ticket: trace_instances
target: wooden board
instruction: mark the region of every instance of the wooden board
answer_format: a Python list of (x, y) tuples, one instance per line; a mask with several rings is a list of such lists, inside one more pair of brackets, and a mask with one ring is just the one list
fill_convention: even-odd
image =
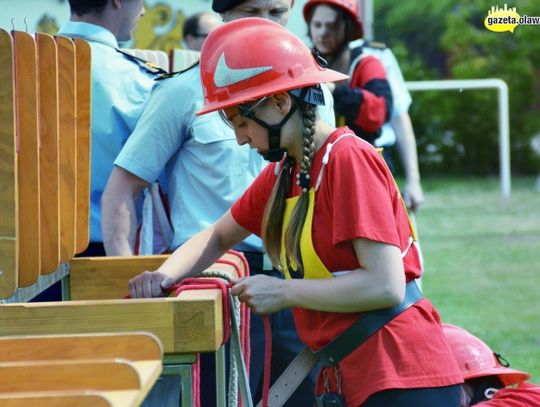
[[(152, 256), (116, 257), (73, 258), (70, 263), (70, 299), (75, 300), (91, 300), (123, 298), (128, 292), (128, 281), (141, 272), (155, 270), (165, 261), (167, 255), (156, 255)], [(234, 267), (229, 265), (216, 263), (208, 269), (210, 270), (226, 272), (232, 276), (237, 277)], [(227, 254), (222, 258), (232, 261), (240, 267), (243, 267), (239, 257)]]
[(145, 332), (133, 332), (131, 333), (88, 334), (33, 336), (10, 336), (0, 337), (0, 347), (3, 351), (0, 355), (0, 363), (7, 362), (39, 361), (52, 360), (83, 360), (99, 358), (103, 359), (110, 358), (120, 358), (133, 361), (154, 360), (162, 360), (163, 352), (159, 339), (155, 335)]
[(59, 118), (58, 91), (58, 68), (56, 44), (53, 37), (47, 34), (36, 33), (37, 55), (39, 114), (40, 145), (39, 154), (40, 200), (41, 232), (41, 274), (47, 274), (55, 271), (59, 264), (60, 257), (59, 186), (58, 138)]
[(76, 169), (76, 123), (75, 119), (76, 109), (76, 88), (75, 65), (75, 46), (72, 40), (66, 37), (56, 36), (55, 39), (57, 44), (59, 69), (59, 106), (60, 110), (59, 121), (59, 151), (60, 185), (60, 261), (65, 262), (72, 258), (75, 253), (75, 229)]
[(91, 110), (91, 49), (89, 44), (85, 41), (81, 39), (75, 39), (76, 55), (77, 100), (77, 120), (76, 124), (77, 128), (76, 159), (76, 177), (77, 181), (76, 196), (75, 253), (83, 252), (88, 246), (89, 242), (90, 206), (90, 162), (91, 130), (90, 126)]
[(141, 379), (135, 366), (137, 364), (158, 363), (162, 362), (133, 362), (110, 359), (112, 360), (58, 361), (0, 363), (0, 392), (15, 392), (94, 389), (95, 390), (136, 390), (142, 387)]
[(222, 298), (219, 289), (186, 291), (176, 298), (85, 301), (77, 301), (13, 304), (0, 305), (0, 335), (33, 335), (86, 333), (101, 332), (125, 332), (142, 331), (154, 333), (160, 340), (165, 353), (180, 353), (215, 352), (221, 344), (223, 336)]
[(11, 36), (5, 31), (0, 29), (0, 80), (0, 206), (0, 299), (7, 298), (14, 294), (17, 287), (18, 278), (16, 238), (17, 228), (17, 191), (15, 141), (15, 116), (13, 62), (13, 45)]
[(18, 232), (17, 241), (19, 253), (19, 277), (18, 286), (27, 287), (37, 281), (40, 271), (40, 219), (39, 196), (39, 168), (38, 135), (37, 92), (36, 52), (34, 38), (26, 32), (14, 31), (12, 34), (14, 42), (16, 90), (17, 141), (18, 145), (17, 159), (18, 163)]
[(138, 391), (125, 391), (131, 395), (131, 398), (127, 398), (118, 404), (115, 404), (108, 399), (106, 392), (94, 394), (86, 394), (86, 391), (67, 391), (57, 392), (35, 392), (13, 393), (0, 393), (0, 404), (4, 407), (27, 407), (30, 405), (44, 407), (102, 407), (125, 406), (125, 407), (138, 405), (133, 400)]

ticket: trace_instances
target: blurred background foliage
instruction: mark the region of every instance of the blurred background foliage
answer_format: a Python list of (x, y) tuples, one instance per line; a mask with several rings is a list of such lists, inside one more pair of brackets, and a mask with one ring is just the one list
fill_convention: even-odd
[[(399, 61), (406, 80), (500, 78), (508, 84), (510, 95), (510, 131), (513, 174), (537, 174), (540, 167), (540, 152), (531, 147), (533, 137), (540, 138), (540, 26), (517, 26), (514, 32), (495, 33), (487, 30), (482, 23), (489, 9), (498, 4), (480, 0), (423, 0), (420, 8), (417, 2), (406, 2), (399, 0), (376, 0), (375, 5), (375, 37), (391, 47)], [(485, 175), (498, 173), (498, 145), (497, 90), (425, 91), (412, 93), (414, 101), (410, 111), (417, 139), (422, 174), (472, 174)], [(522, 0), (508, 6), (516, 7), (519, 15), (540, 16), (540, 0)]]

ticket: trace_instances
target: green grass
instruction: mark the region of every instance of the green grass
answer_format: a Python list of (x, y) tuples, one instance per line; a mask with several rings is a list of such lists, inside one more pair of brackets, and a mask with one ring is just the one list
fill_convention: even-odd
[(439, 310), (443, 321), (461, 326), (483, 339), (495, 351), (500, 353), (510, 362), (512, 367), (532, 373), (534, 382), (540, 383), (540, 192), (534, 191), (534, 178), (514, 178), (511, 198), (505, 200), (500, 195), (498, 179), (437, 179), (422, 180), (427, 200), (416, 217), (424, 261), (423, 291)]

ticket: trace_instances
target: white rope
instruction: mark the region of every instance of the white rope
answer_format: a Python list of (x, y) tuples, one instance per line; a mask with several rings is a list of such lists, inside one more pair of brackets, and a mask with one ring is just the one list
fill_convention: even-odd
[[(235, 354), (230, 347), (229, 356), (229, 373), (228, 390), (227, 403), (228, 407), (238, 407), (239, 403), (239, 383), (238, 362)], [(228, 282), (232, 282), (232, 277), (227, 273), (219, 271), (207, 270), (209, 271), (204, 271), (197, 275), (197, 277), (211, 277), (224, 279)], [(239, 328), (244, 321), (241, 321), (240, 302), (237, 297), (233, 297), (232, 310), (233, 311), (237, 322), (239, 320)], [(235, 328), (231, 326), (231, 330)]]

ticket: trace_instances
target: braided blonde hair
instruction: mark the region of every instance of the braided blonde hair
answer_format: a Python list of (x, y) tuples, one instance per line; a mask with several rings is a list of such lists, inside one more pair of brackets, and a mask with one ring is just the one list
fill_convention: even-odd
[[(297, 101), (301, 115), (303, 127), (302, 131), (303, 149), (303, 155), (300, 167), (299, 179), (296, 183), (302, 187), (302, 192), (292, 212), (290, 221), (285, 232), (285, 246), (287, 260), (291, 260), (298, 266), (298, 271), (303, 273), (303, 266), (300, 247), (300, 240), (309, 205), (309, 176), (315, 151), (315, 131), (316, 115), (315, 106), (301, 101)], [(288, 157), (272, 191), (270, 198), (265, 209), (263, 220), (263, 238), (268, 255), (275, 266), (283, 266), (280, 261), (281, 243), (281, 238), (283, 231), (283, 220), (287, 195), (290, 189), (290, 175), (294, 160)], [(307, 178), (308, 185), (305, 184)]]

